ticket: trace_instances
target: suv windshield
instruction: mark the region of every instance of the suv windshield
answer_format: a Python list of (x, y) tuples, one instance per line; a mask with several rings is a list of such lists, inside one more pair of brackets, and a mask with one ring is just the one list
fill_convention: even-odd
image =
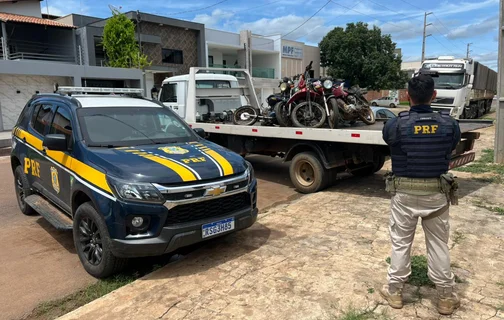
[(457, 74), (439, 74), (439, 77), (433, 77), (433, 79), (435, 83), (435, 88), (438, 89), (457, 89), (461, 88), (464, 84), (464, 75), (463, 73)]
[(191, 129), (169, 110), (165, 108), (133, 107), (113, 107), (109, 108), (82, 108), (78, 110), (78, 115), (82, 133), (89, 147), (123, 147), (150, 144), (159, 144), (196, 141), (196, 136)]

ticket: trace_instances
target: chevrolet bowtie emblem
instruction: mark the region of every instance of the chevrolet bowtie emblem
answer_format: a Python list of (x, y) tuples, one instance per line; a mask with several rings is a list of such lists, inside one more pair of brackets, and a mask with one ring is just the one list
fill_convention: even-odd
[(221, 186), (212, 188), (206, 190), (205, 196), (218, 196), (225, 192), (226, 190), (226, 186)]

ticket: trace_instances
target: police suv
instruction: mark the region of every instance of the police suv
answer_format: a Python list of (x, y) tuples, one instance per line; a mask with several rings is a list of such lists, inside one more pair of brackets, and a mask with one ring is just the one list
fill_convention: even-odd
[(92, 92), (108, 92), (103, 88), (81, 88), (61, 87), (59, 91), (68, 93), (79, 92), (87, 94), (36, 94), (25, 106), (13, 130), (13, 144), (11, 160), (17, 198), (21, 211), (26, 215), (40, 214), (59, 230), (73, 230), (74, 244), (85, 270), (94, 277), (101, 278), (114, 274), (124, 266), (127, 258), (157, 255), (171, 252), (178, 248), (250, 227), (257, 220), (257, 184), (252, 166), (239, 155), (204, 139), (203, 129), (193, 129), (169, 108), (155, 101), (121, 95), (135, 89), (111, 90), (118, 95), (88, 94)]

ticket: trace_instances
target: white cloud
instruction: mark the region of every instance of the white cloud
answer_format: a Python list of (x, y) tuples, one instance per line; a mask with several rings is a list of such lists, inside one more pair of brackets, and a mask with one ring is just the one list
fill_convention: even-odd
[(498, 16), (494, 16), (481, 21), (470, 24), (462, 25), (451, 31), (447, 34), (447, 38), (451, 39), (455, 39), (470, 38), (476, 36), (480, 36), (485, 34), (491, 31), (495, 31), (497, 34), (498, 22)]
[(491, 6), (496, 6), (497, 11), (498, 9), (499, 0), (485, 0), (487, 1), (476, 2), (478, 1), (456, 3), (444, 1), (441, 6), (433, 10), (439, 16), (444, 16), (449, 15), (466, 12), (470, 12)]
[(193, 20), (195, 22), (205, 24), (206, 27), (210, 28), (214, 27), (218, 25), (224, 20), (228, 20), (234, 16), (234, 14), (233, 13), (224, 11), (220, 9), (216, 9), (212, 11), (211, 15), (205, 14), (197, 14)]
[[(53, 15), (63, 16), (71, 13), (82, 14), (86, 14), (89, 12), (90, 8), (86, 5), (84, 1), (74, 0), (51, 0), (49, 3), (49, 13)], [(41, 13), (47, 13), (47, 2), (42, 0), (41, 5)]]
[[(308, 18), (294, 15), (291, 15), (284, 16), (270, 19), (268, 18), (263, 18), (253, 22), (243, 23), (239, 26), (240, 30), (250, 30), (254, 33), (262, 35), (269, 35), (280, 34), (284, 35), (303, 23)], [(320, 17), (315, 17), (308, 21), (301, 27), (286, 36), (285, 39), (294, 40), (306, 36), (310, 41), (317, 42), (325, 35), (330, 28), (325, 26), (325, 20)]]

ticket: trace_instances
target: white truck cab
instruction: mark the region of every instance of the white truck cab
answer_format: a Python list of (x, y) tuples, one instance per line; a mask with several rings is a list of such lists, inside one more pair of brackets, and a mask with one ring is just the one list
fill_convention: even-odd
[[(162, 87), (158, 96), (159, 101), (168, 106), (178, 113), (180, 117), (185, 118), (186, 114), (187, 103), (186, 99), (188, 92), (189, 74), (166, 78), (162, 83)], [(231, 111), (247, 103), (245, 96), (237, 97), (208, 96), (200, 97), (196, 96), (196, 116), (197, 120), (205, 120), (204, 117), (210, 114), (214, 114), (218, 116), (224, 112)], [(240, 88), (238, 78), (231, 75), (207, 73), (197, 73), (195, 76), (196, 89), (223, 89)]]

